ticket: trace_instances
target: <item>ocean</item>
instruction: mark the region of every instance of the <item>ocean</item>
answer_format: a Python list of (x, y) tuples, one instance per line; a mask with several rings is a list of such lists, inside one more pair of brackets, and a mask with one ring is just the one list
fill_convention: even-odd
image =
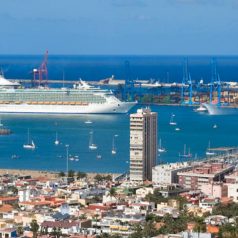
[[(65, 145), (69, 144), (69, 157), (78, 156), (79, 161), (69, 161), (69, 168), (76, 171), (95, 172), (110, 172), (119, 173), (128, 171), (129, 167), (129, 115), (88, 115), (66, 116), (28, 115), (1, 115), (2, 123), (8, 127), (13, 131), (12, 135), (0, 137), (0, 168), (32, 169), (56, 171), (66, 170), (66, 149)], [(158, 112), (158, 139), (161, 138), (162, 142), (162, 146), (166, 148), (167, 152), (158, 156), (157, 163), (182, 161), (178, 154), (183, 152), (184, 144), (189, 148), (192, 154), (200, 158), (204, 158), (209, 140), (212, 147), (229, 146), (237, 146), (238, 124), (238, 120), (237, 115), (225, 115), (211, 116), (194, 112), (192, 107), (170, 106), (151, 106), (151, 110)], [(27, 131), (29, 127), (30, 132), (30, 136), (34, 141), (37, 147), (35, 151), (23, 150), (23, 144), (27, 142)], [(94, 135), (94, 142), (99, 148), (94, 151), (90, 151), (88, 147), (89, 143), (89, 134), (93, 129)], [(181, 131), (176, 131), (174, 126), (169, 125), (171, 113), (175, 114), (175, 120)], [(117, 134), (115, 141), (117, 152), (116, 156), (111, 154), (112, 146), (112, 137)], [(56, 131), (58, 132), (58, 137), (61, 143), (57, 146), (54, 144)], [(93, 124), (85, 124), (86, 120), (91, 120)], [(16, 159), (11, 158), (14, 154), (20, 157)], [(97, 155), (101, 155), (102, 159), (96, 159)], [(136, 111), (139, 105), (131, 111)], [(217, 128), (212, 128), (216, 124)]]
[[(80, 78), (87, 81), (104, 79), (109, 77), (112, 75), (119, 79), (129, 77), (132, 79), (154, 79), (159, 80), (162, 82), (181, 82), (183, 71), (183, 63), (186, 56), (71, 56), (49, 55), (48, 62), (48, 67), (49, 79), (62, 79), (64, 74), (66, 80), (77, 80)], [(39, 67), (43, 59), (43, 55), (35, 56), (23, 55), (0, 55), (0, 67), (7, 78), (20, 79), (32, 79), (32, 70)], [(211, 62), (212, 56), (188, 56), (188, 67), (192, 80), (199, 82), (202, 78), (205, 82), (209, 82), (211, 77)], [(237, 81), (238, 56), (216, 56), (215, 58), (218, 72), (222, 81)], [(124, 66), (129, 63), (129, 67)]]
[[(69, 161), (69, 169), (88, 172), (111, 172), (120, 173), (128, 171), (129, 167), (129, 114), (121, 115), (77, 115), (73, 116), (21, 115), (0, 115), (2, 123), (14, 132), (8, 136), (0, 136), (0, 168), (31, 169), (57, 171), (66, 171), (66, 149), (65, 145), (69, 145), (69, 157), (78, 156), (79, 161)], [(162, 145), (168, 151), (158, 156), (157, 163), (182, 161), (178, 154), (183, 152), (184, 143), (189, 148), (192, 154), (204, 159), (206, 149), (210, 140), (211, 147), (230, 146), (237, 146), (238, 124), (237, 115), (225, 115), (211, 116), (194, 112), (192, 107), (170, 106), (159, 106), (151, 105), (152, 111), (158, 112), (158, 136), (162, 141)], [(100, 56), (49, 56), (49, 79), (61, 79), (64, 71), (65, 80), (75, 80), (79, 78), (86, 80), (99, 80), (113, 75), (117, 78), (125, 78), (125, 61), (129, 61), (131, 78), (146, 79), (153, 78), (168, 82), (180, 82), (182, 77), (183, 56)], [(0, 56), (0, 65), (7, 79), (30, 79), (32, 75), (32, 69), (38, 67), (43, 56)], [(211, 57), (206, 56), (188, 57), (190, 75), (194, 81), (202, 79), (209, 82), (211, 69), (210, 65)], [(217, 57), (217, 68), (222, 81), (237, 81), (237, 75), (238, 57), (230, 57)], [(27, 142), (27, 130), (37, 146), (35, 151), (23, 150), (23, 144)], [(93, 129), (94, 135), (94, 143), (98, 144), (98, 150), (90, 151), (88, 147), (89, 141), (89, 134)], [(175, 119), (181, 131), (175, 131), (174, 127), (169, 125), (170, 115), (175, 113)], [(111, 154), (112, 144), (112, 137), (117, 134), (115, 141), (117, 152), (116, 156)], [(58, 146), (54, 145), (56, 130), (61, 143)], [(93, 124), (85, 124), (85, 120), (91, 120)], [(134, 113), (140, 105), (132, 109)], [(102, 159), (97, 159), (97, 155), (101, 155)], [(19, 157), (13, 160), (12, 155)], [(216, 124), (217, 128), (212, 128)]]

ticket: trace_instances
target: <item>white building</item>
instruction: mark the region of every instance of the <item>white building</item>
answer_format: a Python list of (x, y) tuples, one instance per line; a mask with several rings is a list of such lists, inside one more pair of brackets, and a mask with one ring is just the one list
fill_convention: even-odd
[(151, 111), (151, 110), (147, 108), (145, 109), (138, 109), (136, 114), (130, 114), (130, 180), (133, 181), (143, 182), (145, 180), (152, 180), (152, 167), (154, 167), (156, 163), (157, 155), (157, 113)]
[(236, 184), (227, 184), (228, 190), (228, 197), (233, 199), (234, 202), (238, 202), (238, 183), (234, 183)]
[(177, 172), (182, 172), (192, 168), (190, 163), (186, 162), (182, 162), (184, 163), (174, 163), (158, 165), (152, 168), (152, 182), (156, 184), (167, 185), (178, 183), (178, 177)]

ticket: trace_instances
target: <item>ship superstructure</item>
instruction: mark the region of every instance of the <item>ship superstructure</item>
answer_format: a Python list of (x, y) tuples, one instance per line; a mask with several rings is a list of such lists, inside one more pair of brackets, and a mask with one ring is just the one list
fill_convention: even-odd
[(123, 102), (116, 98), (111, 91), (94, 87), (81, 80), (71, 88), (50, 88), (46, 87), (30, 88), (22, 88), (19, 84), (10, 82), (1, 75), (0, 82), (0, 113), (36, 113), (59, 114), (69, 114), (92, 113), (127, 113), (137, 102)]

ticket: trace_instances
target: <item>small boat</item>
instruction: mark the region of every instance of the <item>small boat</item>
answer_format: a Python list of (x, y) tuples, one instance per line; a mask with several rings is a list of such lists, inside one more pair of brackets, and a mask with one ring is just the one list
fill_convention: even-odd
[(79, 160), (79, 158), (75, 158), (75, 161), (78, 162)]
[(73, 157), (69, 157), (70, 162), (71, 161), (74, 161), (76, 159)]
[(15, 154), (10, 157), (13, 159), (19, 159), (21, 157)]
[(194, 110), (197, 112), (206, 112), (208, 110), (202, 105), (199, 106), (199, 107)]
[(58, 133), (56, 131), (56, 136), (54, 144), (57, 145), (59, 145), (60, 141), (58, 139)]
[(1, 121), (1, 117), (0, 119), (0, 135), (7, 135), (11, 134), (11, 130), (7, 128), (6, 129)]
[(189, 148), (187, 153), (186, 150), (186, 144), (184, 144), (184, 150), (183, 154), (180, 154), (179, 152), (179, 157), (184, 158), (192, 158), (192, 153), (191, 155), (190, 150)]
[(159, 141), (159, 145), (158, 152), (162, 153), (166, 152), (165, 148), (162, 147), (161, 142), (161, 138)]
[(177, 127), (176, 129), (175, 127), (175, 131), (180, 131), (180, 128)]
[(216, 123), (215, 125), (214, 123), (213, 128), (216, 129), (217, 127)]
[(24, 143), (23, 148), (26, 149), (34, 150), (36, 147), (32, 139), (30, 142), (30, 137), (29, 128), (28, 130), (28, 137), (27, 144), (25, 144)]
[(206, 153), (207, 156), (211, 156), (215, 155), (215, 152), (211, 151), (210, 146), (210, 140), (208, 143), (208, 147)]
[(177, 124), (174, 120), (175, 115), (173, 114), (171, 114), (171, 116), (169, 124), (173, 126), (177, 125)]
[(112, 144), (112, 152), (111, 150), (113, 156), (114, 155), (117, 153), (115, 145), (115, 137), (119, 136), (118, 135), (114, 135), (113, 137)]
[(102, 157), (99, 153), (96, 157), (96, 159), (102, 159)]
[(91, 131), (90, 134), (89, 145), (89, 149), (92, 150), (96, 150), (97, 149), (97, 145), (93, 143), (93, 131)]
[(88, 120), (87, 120), (83, 123), (88, 124), (92, 124), (92, 121)]

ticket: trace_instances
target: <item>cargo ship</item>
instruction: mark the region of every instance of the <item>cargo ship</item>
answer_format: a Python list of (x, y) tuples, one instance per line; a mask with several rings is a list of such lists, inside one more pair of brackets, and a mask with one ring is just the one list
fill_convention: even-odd
[(88, 84), (84, 81), (80, 80), (78, 83), (73, 85), (73, 88), (50, 88), (41, 86), (34, 88), (24, 88), (21, 84), (7, 80), (3, 75), (0, 75), (0, 113), (22, 113), (55, 114), (101, 114), (127, 113), (138, 102), (124, 102), (115, 97), (111, 90), (101, 89)]

